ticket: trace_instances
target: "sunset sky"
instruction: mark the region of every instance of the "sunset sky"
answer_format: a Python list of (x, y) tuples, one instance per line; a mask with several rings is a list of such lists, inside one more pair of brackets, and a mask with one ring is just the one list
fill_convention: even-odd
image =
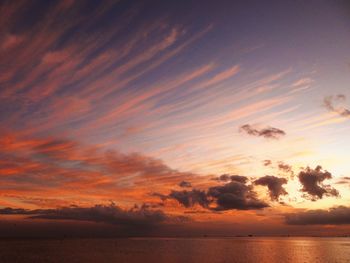
[(273, 235), (277, 234), (318, 235), (350, 234), (350, 6), (348, 1), (129, 1), (82, 1), (78, 0), (46, 1), (4, 1), (0, 2), (0, 226), (1, 235), (43, 235), (63, 231), (67, 235), (88, 231), (92, 235), (102, 233), (110, 235), (237, 235), (244, 234)]

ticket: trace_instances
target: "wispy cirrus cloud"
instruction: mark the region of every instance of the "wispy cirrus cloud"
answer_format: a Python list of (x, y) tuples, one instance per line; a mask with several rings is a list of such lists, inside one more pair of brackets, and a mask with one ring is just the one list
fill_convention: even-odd
[[(313, 54), (307, 52), (303, 65), (294, 59), (300, 54), (299, 50), (292, 51), (289, 42), (275, 41), (274, 30), (259, 30), (270, 27), (270, 20), (261, 19), (261, 27), (250, 27), (243, 12), (245, 4), (226, 4), (196, 3), (167, 5), (160, 1), (90, 1), (55, 0), (51, 1), (1, 1), (0, 6), (0, 161), (0, 206), (5, 207), (24, 207), (18, 210), (6, 210), (10, 214), (28, 213), (47, 220), (51, 219), (96, 221), (119, 224), (123, 220), (145, 222), (148, 208), (161, 209), (160, 213), (153, 211), (161, 219), (154, 224), (162, 224), (164, 217), (187, 212), (199, 217), (202, 212), (224, 218), (226, 214), (237, 216), (254, 213), (270, 206), (280, 206), (274, 201), (301, 197), (316, 200), (339, 195), (336, 189), (326, 183), (331, 177), (321, 169), (304, 168), (299, 174), (300, 192), (293, 176), (293, 166), (313, 163), (309, 158), (312, 152), (320, 160), (330, 160), (325, 152), (314, 148), (324, 143), (324, 138), (338, 139), (320, 128), (330, 124), (334, 125), (347, 120), (346, 96), (341, 94), (325, 97), (324, 105), (329, 112), (317, 116), (319, 96), (331, 93), (323, 84), (330, 82), (314, 68)], [(242, 136), (233, 131), (240, 127), (242, 133), (265, 139), (284, 139), (275, 143), (270, 140), (242, 140)], [(247, 25), (246, 37), (241, 38), (233, 32), (241, 32), (239, 25)], [(134, 204), (150, 206), (136, 209), (128, 211)], [(261, 168), (269, 170), (270, 177), (261, 175)], [(327, 20), (323, 25), (322, 36), (331, 22)], [(260, 161), (266, 158), (270, 160), (262, 168)], [(118, 202), (118, 207), (106, 205), (112, 201)], [(344, 90), (339, 76), (338, 90)], [(272, 124), (284, 129), (253, 123)], [(297, 47), (306, 47), (303, 39)], [(340, 127), (338, 135), (345, 131), (345, 127)], [(257, 43), (256, 35), (264, 36)], [(229, 20), (232, 30), (225, 27)], [(291, 31), (283, 33), (289, 39)], [(274, 160), (286, 160), (289, 164)], [(263, 195), (262, 188), (270, 197)]]
[(174, 185), (180, 180), (197, 180), (192, 173), (183, 173), (170, 168), (160, 160), (145, 156), (139, 153), (123, 154), (116, 151), (106, 151), (96, 145), (92, 146), (84, 145), (68, 139), (42, 138), (25, 139), (10, 135), (2, 135), (0, 139), (1, 150), (0, 154), (1, 158), (0, 167), (2, 196), (19, 202), (28, 203), (22, 196), (32, 197), (31, 203), (46, 204), (41, 200), (60, 192), (61, 201), (76, 203), (75, 197), (82, 196), (81, 200), (85, 200), (85, 205), (97, 199), (102, 201), (107, 200), (119, 199), (128, 192), (127, 196), (136, 202), (140, 199), (149, 197), (147, 188), (143, 187), (145, 182), (152, 182), (154, 189), (162, 189)]

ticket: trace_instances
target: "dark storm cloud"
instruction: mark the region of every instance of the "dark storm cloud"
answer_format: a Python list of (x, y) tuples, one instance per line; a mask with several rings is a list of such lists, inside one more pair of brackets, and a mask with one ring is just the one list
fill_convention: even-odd
[(197, 204), (205, 208), (208, 207), (209, 203), (210, 203), (205, 192), (206, 191), (196, 190), (198, 189), (194, 189), (190, 191), (185, 190), (181, 191), (171, 191), (171, 192), (168, 196), (168, 198), (177, 200), (179, 203), (186, 207), (191, 207)]
[(343, 103), (346, 101), (346, 96), (343, 94), (337, 94), (339, 95), (332, 96), (328, 96), (324, 98), (323, 104), (325, 108), (332, 112), (336, 112), (337, 113), (341, 116), (346, 117), (350, 117), (350, 110), (341, 105)]
[(140, 225), (156, 225), (166, 221), (182, 221), (187, 220), (183, 217), (170, 217), (160, 210), (151, 210), (146, 206), (144, 205), (140, 207), (135, 206), (134, 208), (127, 210), (121, 208), (113, 204), (109, 205), (96, 205), (92, 207), (79, 207), (77, 206), (65, 207), (54, 209), (42, 209), (32, 210), (12, 208), (6, 208), (0, 209), (0, 214), (5, 215), (27, 215), (33, 219), (69, 220), (86, 221), (99, 222), (117, 225), (127, 226)]
[(210, 187), (207, 194), (210, 197), (214, 199), (217, 205), (213, 210), (221, 211), (222, 210), (229, 210), (233, 209), (240, 210), (261, 209), (269, 206), (268, 204), (258, 199), (256, 194), (253, 190), (253, 187), (244, 183), (233, 181), (221, 186)]
[(192, 187), (191, 183), (186, 181), (182, 181), (178, 184), (180, 187), (187, 188)]
[(339, 225), (350, 224), (350, 207), (340, 206), (338, 207), (334, 207), (327, 210), (311, 210), (304, 212), (294, 213), (285, 215), (285, 222), (290, 225)]
[(195, 189), (188, 191), (187, 190), (179, 191), (172, 190), (170, 194), (167, 195), (156, 193), (152, 195), (157, 196), (163, 201), (170, 199), (177, 200), (182, 205), (187, 208), (197, 205), (212, 211), (235, 210), (252, 210), (261, 209), (269, 206), (268, 204), (258, 199), (256, 192), (253, 189), (253, 185), (248, 185), (246, 184), (248, 180), (246, 177), (237, 175), (229, 175), (225, 174), (213, 179), (220, 182), (229, 182), (227, 184), (210, 187), (207, 191)]
[(232, 181), (234, 181), (242, 183), (246, 183), (248, 180), (248, 178), (244, 176), (236, 175), (223, 174), (213, 180), (225, 182)]
[(323, 184), (324, 181), (332, 178), (332, 174), (326, 170), (322, 170), (322, 166), (318, 166), (314, 169), (308, 167), (304, 169), (300, 172), (298, 176), (299, 180), (302, 185), (301, 191), (305, 193), (314, 201), (318, 199), (322, 199), (324, 195), (325, 196), (339, 196), (339, 192), (335, 189), (328, 185)]
[(261, 129), (257, 129), (253, 127), (253, 126), (249, 124), (244, 124), (246, 125), (241, 126), (239, 130), (240, 132), (244, 132), (250, 135), (255, 136), (262, 137), (270, 139), (278, 139), (287, 134), (284, 131), (277, 128), (271, 127), (269, 127)]
[(277, 201), (281, 195), (286, 195), (288, 194), (286, 190), (283, 188), (283, 184), (287, 184), (288, 180), (284, 178), (280, 178), (273, 176), (266, 175), (266, 176), (260, 178), (255, 181), (254, 182), (255, 185), (260, 185), (269, 187), (268, 188), (270, 197), (272, 201)]

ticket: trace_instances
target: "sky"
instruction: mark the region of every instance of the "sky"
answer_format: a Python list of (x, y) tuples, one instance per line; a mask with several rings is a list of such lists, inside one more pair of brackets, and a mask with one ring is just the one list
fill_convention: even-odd
[(0, 4), (0, 224), (2, 236), (88, 235), (93, 236), (247, 235), (337, 235), (350, 234), (350, 171), (349, 162), (350, 136), (350, 4), (346, 1), (138, 1), (114, 0), (10, 1), (2, 0)]

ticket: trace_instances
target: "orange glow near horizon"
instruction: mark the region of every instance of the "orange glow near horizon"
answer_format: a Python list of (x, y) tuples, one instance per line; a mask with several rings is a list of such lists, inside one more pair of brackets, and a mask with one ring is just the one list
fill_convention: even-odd
[[(266, 233), (302, 232), (313, 233), (318, 225), (326, 232), (330, 225), (341, 231), (350, 223), (341, 216), (350, 213), (350, 169), (349, 165), (350, 83), (348, 48), (350, 44), (349, 20), (340, 3), (306, 3), (302, 6), (296, 3), (286, 3), (287, 8), (276, 4), (272, 8), (256, 4), (257, 14), (247, 4), (226, 2), (217, 6), (209, 1), (196, 1), (187, 4), (141, 3), (143, 1), (58, 1), (4, 1), (0, 5), (0, 79), (0, 215), (4, 220), (16, 216), (34, 221), (66, 220), (123, 224), (130, 219), (133, 223), (189, 225), (193, 228), (214, 225), (237, 225)], [(319, 213), (331, 221), (319, 222), (315, 216)], [(260, 14), (271, 13), (270, 19)]]

